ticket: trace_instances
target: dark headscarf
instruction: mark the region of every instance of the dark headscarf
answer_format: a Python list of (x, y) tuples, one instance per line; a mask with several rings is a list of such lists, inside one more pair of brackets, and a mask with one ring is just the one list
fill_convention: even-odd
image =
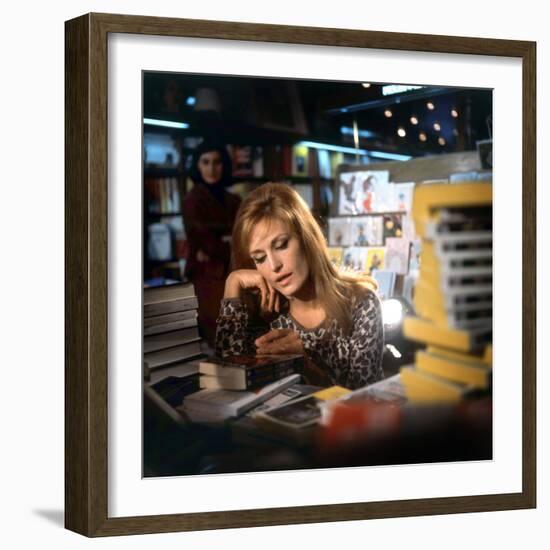
[[(192, 164), (190, 168), (189, 175), (196, 185), (202, 185), (210, 191), (220, 202), (224, 202), (224, 194), (225, 188), (233, 184), (232, 171), (232, 162), (225, 145), (212, 142), (202, 142), (193, 153)], [(219, 152), (222, 163), (222, 174), (219, 182), (215, 184), (208, 184), (203, 180), (198, 167), (198, 163), (201, 156), (209, 152)]]

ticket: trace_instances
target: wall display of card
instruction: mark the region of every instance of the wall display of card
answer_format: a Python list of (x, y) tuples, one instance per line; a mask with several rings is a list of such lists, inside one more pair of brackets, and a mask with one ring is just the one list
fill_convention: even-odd
[(329, 237), (328, 241), (330, 246), (351, 246), (351, 239), (350, 234), (351, 226), (350, 218), (344, 217), (342, 218), (329, 218)]
[(386, 247), (369, 247), (363, 250), (366, 252), (366, 257), (365, 270), (368, 274), (372, 274), (374, 270), (381, 269), (385, 269), (385, 265)]
[(342, 264), (343, 259), (343, 255), (344, 249), (341, 247), (332, 247), (328, 246), (328, 252), (330, 260), (333, 264), (335, 267), (340, 268)]
[(343, 253), (343, 268), (362, 273), (367, 271), (366, 267), (367, 253), (368, 248), (364, 247), (350, 247), (345, 249)]
[(362, 216), (358, 217), (350, 218), (350, 241), (352, 246), (377, 246), (383, 244), (383, 218), (380, 216)]
[(405, 183), (394, 183), (395, 209), (397, 211), (401, 211), (410, 212), (412, 208), (412, 203), (414, 188), (414, 182), (409, 182)]
[(384, 242), (387, 238), (396, 237), (403, 237), (402, 222), (402, 214), (384, 214), (383, 217), (383, 234)]
[(393, 188), (389, 181), (389, 171), (361, 171), (359, 172), (350, 172), (340, 174), (339, 208), (338, 212), (340, 215), (379, 212), (391, 210), (393, 206)]
[(404, 238), (387, 238), (386, 243), (385, 268), (401, 275), (405, 275), (408, 274), (410, 250), (411, 245), (409, 240)]
[(340, 175), (339, 190), (338, 215), (354, 215), (360, 213), (358, 190), (358, 173), (345, 173)]

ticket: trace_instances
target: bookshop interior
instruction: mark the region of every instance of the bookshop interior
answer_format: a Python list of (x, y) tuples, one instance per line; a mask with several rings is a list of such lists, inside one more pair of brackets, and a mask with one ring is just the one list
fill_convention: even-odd
[(143, 477), (151, 477), (492, 459), (492, 90), (431, 85), (286, 79), (178, 73), (144, 72), (143, 77)]

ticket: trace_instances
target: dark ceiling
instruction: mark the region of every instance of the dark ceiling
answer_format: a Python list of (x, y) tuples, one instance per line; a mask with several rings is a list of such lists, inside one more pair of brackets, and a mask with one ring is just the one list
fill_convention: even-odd
[[(293, 143), (302, 140), (354, 147), (353, 127), (355, 123), (359, 134), (359, 148), (405, 154), (415, 156), (475, 149), (477, 141), (490, 138), (492, 133), (492, 91), (487, 89), (457, 88), (431, 86), (387, 96), (383, 95), (383, 84), (371, 83), (367, 88), (361, 83), (312, 80), (296, 80), (209, 75), (153, 73), (144, 73), (144, 117), (185, 122), (190, 125), (184, 132), (191, 136), (215, 137), (228, 143), (253, 144)], [(418, 121), (417, 125), (410, 122), (413, 115)], [(391, 111), (391, 118), (385, 115), (386, 110)], [(428, 102), (433, 103), (433, 109), (428, 109)], [(420, 138), (422, 133), (426, 136), (424, 142)]]

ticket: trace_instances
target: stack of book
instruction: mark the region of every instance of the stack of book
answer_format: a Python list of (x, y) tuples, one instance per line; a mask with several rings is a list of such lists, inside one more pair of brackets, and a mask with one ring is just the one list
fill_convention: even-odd
[(300, 375), (295, 373), (252, 390), (203, 389), (185, 397), (181, 406), (177, 408), (185, 417), (194, 422), (203, 423), (219, 423), (233, 417), (238, 417), (283, 391), (300, 381)]
[(415, 402), (435, 401), (456, 402), (470, 394), (488, 390), (491, 381), (492, 349), (492, 184), (484, 182), (449, 184), (428, 184), (415, 187), (412, 211), (416, 229), (422, 241), (419, 278), (415, 287), (414, 302), (417, 317), (409, 317), (404, 320), (403, 331), (406, 337), (426, 345), (426, 349), (416, 353), (415, 365), (401, 368), (401, 380), (406, 389), (408, 400)]
[(300, 374), (303, 369), (303, 355), (264, 355), (262, 356), (230, 356), (222, 358), (210, 357), (199, 361), (200, 384), (201, 390), (185, 398), (181, 409), (190, 419), (195, 421), (224, 420), (231, 417), (239, 416), (283, 391), (300, 380)]
[(151, 376), (152, 383), (168, 376), (186, 378), (186, 385), (190, 392), (199, 390), (199, 382), (198, 363), (192, 361), (203, 355), (197, 320), (197, 311), (198, 303), (192, 283), (178, 284), (144, 289), (143, 323), (144, 335), (143, 347), (144, 353), (144, 361)]
[(243, 356), (236, 355), (222, 358), (212, 357), (200, 362), (199, 368), (201, 374), (200, 383), (202, 389), (240, 390), (251, 390), (279, 380), (291, 374), (302, 372), (303, 368), (303, 355), (271, 355)]

